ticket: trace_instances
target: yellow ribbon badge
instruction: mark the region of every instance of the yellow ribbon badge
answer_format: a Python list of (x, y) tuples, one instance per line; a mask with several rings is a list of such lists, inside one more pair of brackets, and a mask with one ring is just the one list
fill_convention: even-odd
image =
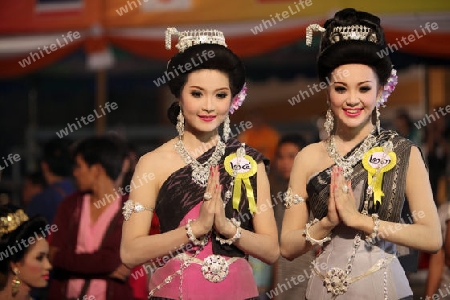
[(256, 212), (256, 203), (253, 190), (249, 178), (254, 175), (257, 171), (257, 163), (251, 156), (247, 155), (242, 156), (238, 157), (236, 153), (232, 153), (225, 158), (224, 162), (225, 170), (232, 176), (236, 176), (234, 177), (233, 200), (233, 209), (239, 210), (239, 205), (241, 197), (241, 187), (243, 182), (246, 190), (246, 195), (249, 202), (249, 209), (252, 214)]
[(384, 195), (382, 188), (383, 173), (389, 171), (395, 166), (396, 162), (396, 154), (392, 151), (388, 152), (382, 147), (374, 147), (368, 151), (364, 154), (362, 163), (364, 167), (368, 172), (368, 183), (372, 188), (374, 196), (374, 203), (375, 205), (378, 201), (381, 205), (382, 200), (381, 199)]

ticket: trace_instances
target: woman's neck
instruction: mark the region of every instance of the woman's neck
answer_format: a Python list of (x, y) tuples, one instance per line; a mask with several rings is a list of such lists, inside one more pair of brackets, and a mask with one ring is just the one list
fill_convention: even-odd
[(335, 133), (335, 138), (338, 142), (339, 153), (346, 153), (362, 141), (373, 131), (375, 126), (370, 122), (369, 122), (363, 126), (356, 128), (350, 128), (342, 126), (337, 126)]
[(195, 157), (196, 157), (207, 151), (218, 143), (220, 137), (216, 131), (205, 133), (197, 134), (196, 132), (195, 134), (189, 131), (185, 130), (183, 137), (182, 136), (183, 143), (187, 150)]

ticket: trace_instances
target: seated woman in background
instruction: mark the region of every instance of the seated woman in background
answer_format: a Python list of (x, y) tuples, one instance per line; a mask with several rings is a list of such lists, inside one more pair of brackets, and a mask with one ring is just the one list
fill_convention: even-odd
[(43, 217), (37, 216), (30, 219), (22, 210), (12, 205), (9, 204), (0, 206), (0, 299), (5, 300), (30, 300), (30, 292), (32, 288), (41, 288), (47, 286), (48, 282), (51, 265), (48, 259), (49, 251), (49, 245), (45, 238), (51, 231), (44, 231), (49, 228), (48, 224)]

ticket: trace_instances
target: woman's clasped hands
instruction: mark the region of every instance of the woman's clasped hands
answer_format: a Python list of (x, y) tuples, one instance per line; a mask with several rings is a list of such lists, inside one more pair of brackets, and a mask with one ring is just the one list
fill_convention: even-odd
[(332, 168), (331, 174), (330, 193), (328, 205), (328, 212), (326, 217), (331, 226), (333, 227), (337, 226), (341, 221), (346, 225), (351, 227), (353, 222), (361, 215), (356, 206), (356, 200), (354, 196), (350, 180), (346, 181), (342, 168), (334, 165)]
[(224, 203), (222, 197), (222, 191), (223, 187), (220, 183), (220, 173), (219, 166), (215, 165), (210, 167), (210, 174), (203, 198), (203, 202), (201, 206), (199, 216), (192, 224), (194, 233), (197, 238), (206, 234), (213, 229), (218, 233), (228, 238), (233, 236), (236, 232), (236, 228), (230, 220), (226, 217), (225, 212)]

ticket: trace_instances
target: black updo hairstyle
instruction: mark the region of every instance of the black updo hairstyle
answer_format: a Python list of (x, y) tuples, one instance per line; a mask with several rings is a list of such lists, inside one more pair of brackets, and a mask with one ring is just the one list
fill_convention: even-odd
[[(380, 19), (372, 14), (366, 12), (358, 11), (352, 8), (346, 8), (336, 13), (334, 18), (327, 20), (324, 25), (325, 31), (321, 40), (319, 53), (317, 61), (318, 75), (321, 82), (327, 82), (326, 78), (330, 78), (332, 71), (341, 65), (352, 64), (362, 64), (371, 67), (377, 75), (380, 86), (384, 86), (389, 78), (392, 68), (392, 64), (390, 58), (380, 51), (386, 47), (384, 32), (380, 25)], [(371, 32), (367, 35), (366, 40), (344, 40), (339, 32), (333, 32), (334, 28), (340, 26), (351, 26), (353, 25), (362, 25), (371, 29)], [(376, 36), (376, 42), (370, 41)], [(332, 42), (338, 40), (338, 42)]]
[[(13, 231), (2, 235), (0, 238), (0, 254), (2, 258), (0, 261), (0, 290), (3, 290), (7, 282), (6, 281), (11, 270), (10, 265), (11, 261), (15, 263), (21, 261), (33, 245), (26, 247), (21, 246), (21, 251), (17, 244), (23, 240), (27, 240), (31, 237), (35, 237), (35, 234), (41, 235), (40, 234), (47, 224), (47, 221), (42, 216), (35, 216), (24, 222)], [(9, 214), (16, 213), (19, 208), (11, 204), (0, 205), (0, 217), (5, 217)]]
[[(176, 54), (170, 61), (167, 67), (167, 72), (172, 72), (180, 66), (185, 66), (188, 62), (192, 67), (192, 69), (184, 73), (178, 72), (179, 76), (176, 76), (168, 82), (171, 93), (177, 98), (179, 98), (182, 90), (186, 83), (189, 73), (199, 70), (205, 69), (218, 70), (228, 75), (232, 97), (233, 97), (240, 92), (245, 82), (245, 68), (243, 63), (240, 58), (227, 48), (221, 45), (215, 44), (198, 44), (190, 47), (183, 52)], [(168, 117), (172, 124), (177, 124), (177, 117), (180, 111), (180, 107), (178, 102), (174, 102), (170, 107), (168, 111)], [(206, 55), (207, 59), (200, 55), (205, 52), (210, 54), (214, 52), (214, 55)], [(194, 65), (192, 61), (196, 62)]]

